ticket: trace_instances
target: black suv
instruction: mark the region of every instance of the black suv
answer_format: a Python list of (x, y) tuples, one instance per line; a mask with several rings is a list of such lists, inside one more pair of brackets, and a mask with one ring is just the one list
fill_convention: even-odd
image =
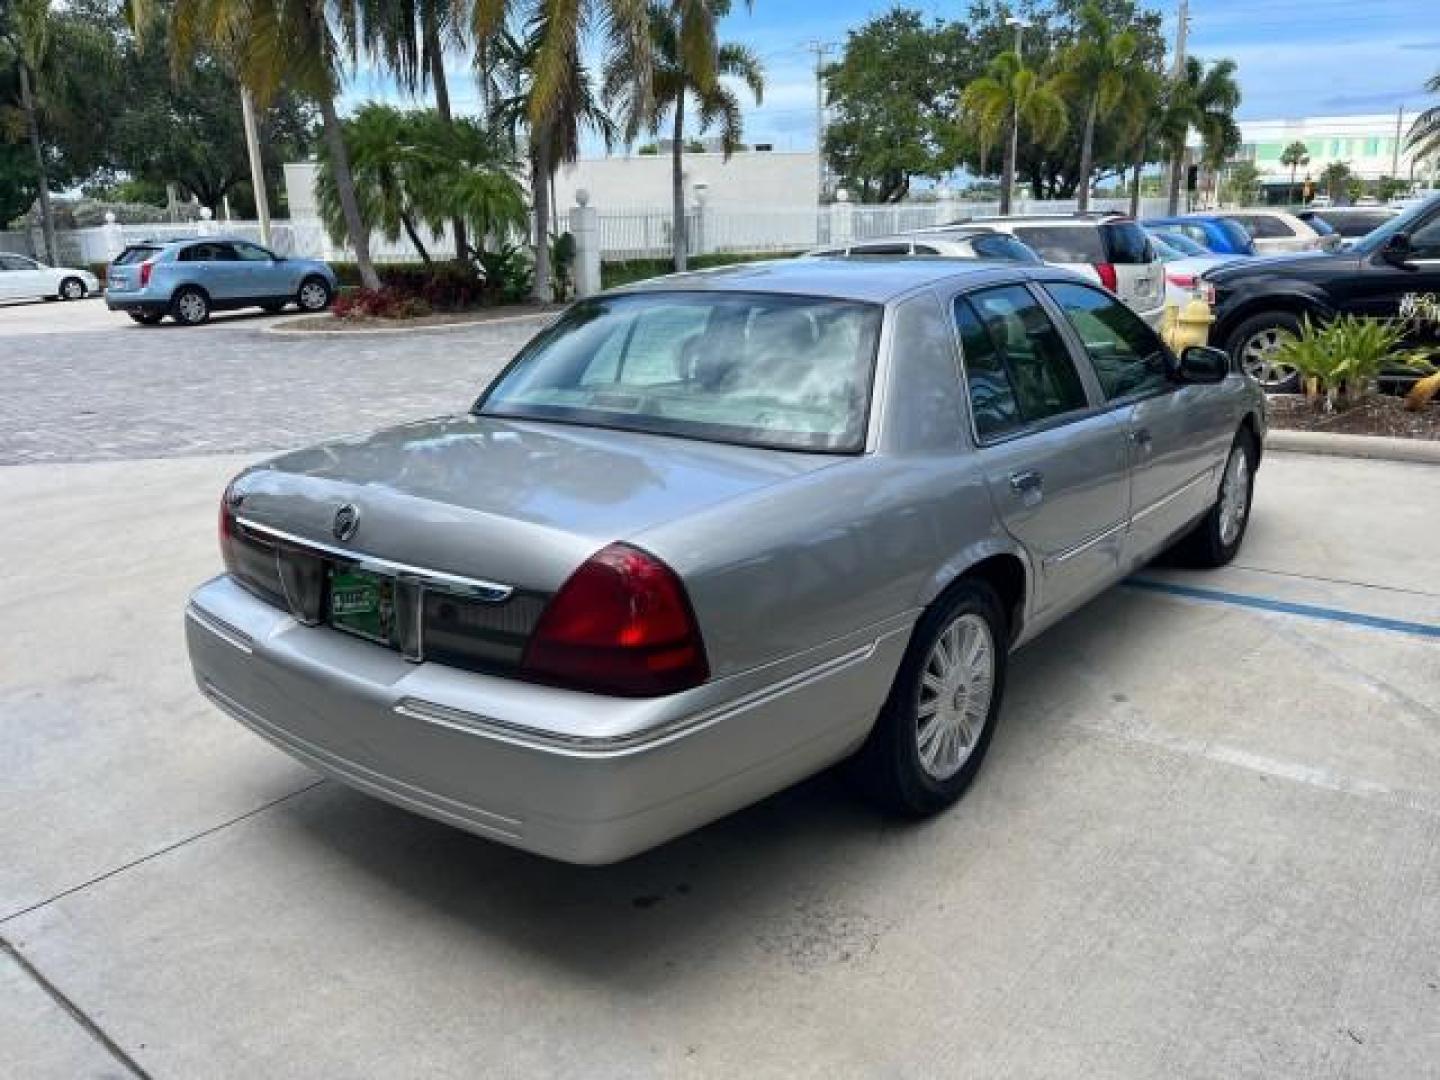
[[(1216, 288), (1215, 315), (1211, 339), (1269, 391), (1295, 390), (1299, 380), (1293, 368), (1274, 362), (1273, 355), (1285, 333), (1299, 333), (1304, 316), (1318, 322), (1343, 314), (1410, 319), (1417, 339), (1440, 342), (1440, 199), (1439, 195), (1404, 212), (1342, 250), (1240, 260), (1210, 271), (1203, 276)], [(1390, 373), (1386, 381), (1404, 381), (1403, 373)]]

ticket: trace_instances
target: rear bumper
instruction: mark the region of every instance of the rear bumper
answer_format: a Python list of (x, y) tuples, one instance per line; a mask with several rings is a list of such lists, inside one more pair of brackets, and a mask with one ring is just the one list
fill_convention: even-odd
[(369, 794), (494, 840), (567, 862), (601, 864), (628, 857), (772, 793), (844, 757), (863, 741), (886, 695), (908, 636), (909, 623), (900, 619), (863, 637), (763, 675), (733, 676), (669, 698), (624, 701), (404, 660), (390, 651), (321, 627), (306, 627), (220, 576), (196, 591), (186, 612), (186, 636), (199, 689), (223, 710), (307, 765)]
[(170, 306), (167, 301), (137, 294), (115, 294), (107, 290), (105, 297), (107, 308), (112, 311), (167, 314)]

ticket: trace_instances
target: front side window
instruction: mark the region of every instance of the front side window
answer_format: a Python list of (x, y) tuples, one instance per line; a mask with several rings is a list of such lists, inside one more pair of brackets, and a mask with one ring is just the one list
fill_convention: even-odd
[(1141, 319), (1110, 295), (1084, 285), (1051, 283), (1044, 286), (1062, 310), (1086, 349), (1107, 400), (1160, 392), (1171, 388), (1168, 357), (1159, 339)]
[(1412, 257), (1418, 259), (1440, 259), (1440, 217), (1436, 217), (1426, 224), (1421, 226), (1411, 234)]
[(273, 261), (274, 257), (270, 252), (256, 245), (238, 241), (231, 246), (240, 260), (248, 262), (268, 262)]
[(34, 265), (27, 260), (19, 256), (11, 255), (0, 255), (0, 271), (28, 271), (34, 269)]
[(1020, 422), (1031, 423), (1087, 407), (1088, 401), (1075, 363), (1059, 332), (1035, 297), (1024, 286), (1005, 286), (969, 293), (957, 304), (957, 319), (961, 319), (962, 341), (966, 332), (960, 305), (969, 308), (985, 337), (976, 336), (965, 347), (968, 378), (971, 350), (983, 358), (987, 347), (994, 352), (995, 360), (982, 360), (980, 369), (986, 379), (994, 379), (1001, 368), (1005, 372), (1014, 402), (1013, 411), (998, 401), (1004, 392), (997, 390), (996, 414), (1011, 424), (1017, 414)]
[(882, 312), (878, 305), (817, 297), (715, 292), (643, 292), (584, 301), (571, 307), (558, 322), (529, 345), (475, 406), (480, 415), (578, 424), (780, 448), (853, 453), (863, 448)]

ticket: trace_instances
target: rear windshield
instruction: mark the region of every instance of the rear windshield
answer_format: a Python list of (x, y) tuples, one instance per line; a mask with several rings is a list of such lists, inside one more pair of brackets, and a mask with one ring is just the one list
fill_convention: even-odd
[(1109, 253), (1109, 261), (1115, 264), (1145, 264), (1152, 261), (1153, 255), (1148, 236), (1138, 222), (1130, 220), (1104, 222), (1099, 226)]
[(143, 262), (158, 252), (159, 248), (153, 246), (139, 245), (132, 245), (126, 247), (116, 258), (113, 265), (129, 265)]
[(591, 299), (574, 305), (522, 352), (475, 406), (481, 415), (570, 423), (787, 449), (857, 453), (863, 446), (882, 310), (876, 305), (823, 298), (763, 294), (695, 292), (641, 293)]
[(1102, 264), (1109, 261), (1098, 229), (1087, 225), (1073, 226), (1016, 226), (1013, 234), (1048, 263)]

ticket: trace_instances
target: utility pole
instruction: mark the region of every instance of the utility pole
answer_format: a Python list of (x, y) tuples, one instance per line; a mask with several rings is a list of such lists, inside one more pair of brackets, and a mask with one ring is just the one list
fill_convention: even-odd
[(825, 100), (823, 79), (825, 60), (831, 50), (835, 47), (835, 43), (815, 40), (808, 43), (804, 48), (815, 53), (816, 108), (815, 129), (817, 164), (817, 206), (823, 202), (826, 186), (826, 169), (824, 147), (825, 121)]
[[(1009, 144), (1002, 173), (999, 213), (1003, 216), (1010, 214), (1013, 188), (1015, 184), (1018, 161), (1019, 99), (1013, 102), (1009, 138)], [(1028, 24), (1021, 18), (1013, 16), (1006, 19), (1007, 25), (1013, 25), (1015, 32), (1015, 40), (1014, 51), (1018, 61), (1023, 60), (1023, 30)]]
[[(1188, 0), (1179, 0), (1177, 19), (1175, 54), (1172, 78), (1174, 85), (1178, 86), (1184, 77), (1189, 17)], [(1178, 213), (1179, 207), (1180, 190), (1185, 169), (1187, 149), (1183, 144), (1178, 154), (1172, 155), (1170, 166), (1168, 205), (1168, 214), (1173, 215)], [(1188, 142), (1188, 130), (1184, 141)]]
[(252, 186), (262, 245), (269, 247), (271, 243), (270, 217), (253, 99), (248, 89), (241, 84), (241, 98), (244, 132), (248, 153)]

